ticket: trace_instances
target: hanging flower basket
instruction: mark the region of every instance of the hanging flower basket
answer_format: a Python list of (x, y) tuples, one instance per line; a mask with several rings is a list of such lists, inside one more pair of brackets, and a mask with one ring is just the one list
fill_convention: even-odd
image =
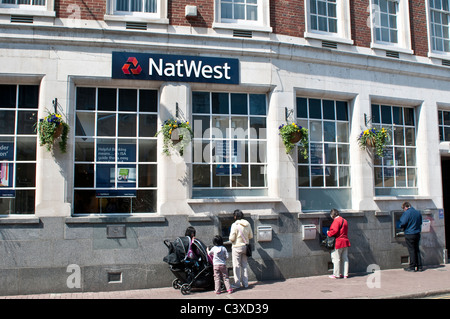
[(301, 132), (295, 131), (297, 132), (293, 132), (291, 135), (290, 143), (295, 144), (297, 143), (302, 139), (303, 135)]
[(285, 146), (286, 152), (287, 154), (291, 152), (296, 145), (301, 146), (301, 154), (306, 160), (308, 157), (308, 131), (307, 129), (297, 125), (295, 122), (291, 124), (282, 124), (279, 128), (279, 133)]
[(69, 124), (65, 123), (60, 114), (54, 113), (50, 113), (44, 118), (39, 120), (36, 126), (36, 130), (38, 134), (40, 145), (46, 147), (47, 151), (52, 151), (55, 141), (59, 138), (59, 148), (62, 153), (66, 153), (68, 135), (69, 129)]
[(358, 138), (359, 147), (364, 150), (369, 149), (373, 149), (379, 157), (383, 157), (385, 148), (391, 138), (388, 130), (384, 128), (379, 129), (375, 128), (370, 128), (372, 129), (367, 129), (361, 132)]
[(164, 122), (161, 129), (154, 135), (157, 136), (161, 133), (163, 134), (163, 153), (168, 156), (170, 155), (173, 148), (177, 149), (182, 157), (184, 149), (190, 142), (193, 136), (193, 132), (191, 127), (188, 121), (184, 122), (172, 119), (169, 119)]

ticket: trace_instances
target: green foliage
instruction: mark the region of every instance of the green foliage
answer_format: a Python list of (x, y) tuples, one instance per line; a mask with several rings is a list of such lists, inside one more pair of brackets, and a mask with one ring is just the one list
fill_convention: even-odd
[(379, 129), (375, 128), (370, 128), (372, 129), (367, 129), (361, 132), (358, 138), (358, 142), (361, 149), (374, 148), (375, 152), (379, 157), (383, 157), (385, 148), (391, 138), (390, 137), (389, 131), (384, 128)]
[(54, 144), (55, 140), (59, 139), (59, 146), (62, 153), (66, 153), (67, 143), (68, 137), (68, 133), (70, 129), (68, 124), (64, 122), (61, 115), (56, 113), (49, 113), (49, 115), (43, 119), (40, 119), (36, 127), (39, 139), (40, 145), (42, 146), (46, 146), (47, 151), (52, 151)]
[[(301, 154), (306, 160), (308, 157), (308, 151), (309, 147), (308, 143), (308, 131), (307, 129), (297, 125), (295, 122), (291, 124), (282, 124), (279, 128), (279, 133), (285, 146), (286, 152), (287, 154), (291, 152), (293, 148), (297, 145), (301, 148)], [(295, 137), (299, 134), (300, 136)]]
[[(173, 148), (177, 148), (181, 156), (182, 156), (185, 148), (190, 142), (193, 136), (193, 132), (191, 127), (188, 121), (184, 122), (172, 119), (169, 119), (164, 122), (161, 129), (157, 132), (155, 136), (159, 135), (161, 132), (163, 135), (163, 153), (168, 156), (172, 153), (169, 151)], [(178, 138), (174, 143), (173, 139), (178, 133)]]

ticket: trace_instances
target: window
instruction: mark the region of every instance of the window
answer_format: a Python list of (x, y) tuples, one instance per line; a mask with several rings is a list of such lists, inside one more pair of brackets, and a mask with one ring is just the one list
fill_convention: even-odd
[(168, 13), (167, 0), (107, 0), (107, 13), (104, 18), (107, 21), (117, 21), (151, 23), (155, 23), (168, 24), (169, 22), (167, 17)]
[(229, 20), (235, 22), (240, 20), (257, 21), (258, 19), (258, 9), (257, 0), (221, 0), (221, 20), (224, 21)]
[(372, 122), (375, 127), (379, 128), (383, 127), (391, 131), (391, 145), (386, 146), (385, 155), (382, 159), (375, 155), (374, 164), (375, 195), (388, 195), (392, 196), (401, 195), (413, 195), (417, 194), (417, 183), (416, 178), (417, 174), (416, 161), (416, 133), (414, 108), (395, 106), (372, 104)]
[(157, 8), (156, 5), (156, 0), (116, 0), (116, 6), (115, 10), (117, 13), (122, 12), (126, 13), (137, 12), (151, 13), (155, 13)]
[(347, 44), (353, 44), (351, 37), (350, 12), (350, 7), (349, 0), (305, 0), (306, 30), (304, 37), (308, 39), (310, 38)]
[(0, 214), (34, 214), (35, 210), (36, 170), (36, 158), (37, 136), (35, 130), (35, 125), (37, 121), (39, 90), (39, 85), (0, 85)]
[(398, 5), (397, 1), (387, 0), (373, 0), (375, 19), (374, 28), (375, 38), (377, 42), (398, 43), (397, 15), (398, 13)]
[(46, 1), (44, 0), (1, 0), (1, 4), (3, 5), (7, 5), (20, 7), (31, 6), (44, 6), (46, 5)]
[(372, 41), (371, 48), (378, 49), (393, 51), (408, 54), (413, 54), (411, 47), (410, 25), (408, 0), (371, 0), (371, 15), (372, 37)]
[(337, 21), (336, 0), (327, 0), (323, 1), (317, 0), (310, 0), (310, 12), (311, 30), (321, 31), (328, 32), (337, 33)]
[(214, 19), (213, 28), (237, 29), (240, 30), (252, 30), (266, 32), (270, 32), (273, 30), (270, 26), (270, 7), (269, 0), (214, 0), (214, 8), (215, 12)]
[(194, 132), (193, 147), (194, 152), (193, 167), (193, 198), (205, 197), (250, 196), (267, 196), (267, 146), (266, 127), (267, 103), (265, 94), (226, 93), (206, 92), (193, 92), (193, 128)]
[(327, 210), (332, 208), (345, 209), (351, 208), (350, 183), (349, 138), (349, 126), (348, 103), (344, 101), (297, 97), (297, 124), (309, 129), (309, 156), (306, 160), (298, 153), (298, 178), (299, 196), (303, 210)]
[(439, 134), (440, 140), (441, 142), (446, 141), (444, 142), (450, 141), (450, 111), (446, 111), (440, 110), (439, 112), (438, 110), (439, 126)]
[(78, 87), (76, 93), (75, 157), (74, 166), (74, 214), (109, 213), (133, 213), (156, 212), (157, 166), (157, 157), (156, 153), (157, 141), (154, 136), (157, 130), (157, 104), (158, 92), (154, 90)]
[(431, 41), (431, 47), (433, 51), (450, 52), (450, 38), (449, 34), (450, 16), (450, 9), (448, 0), (430, 0), (429, 3), (430, 7)]

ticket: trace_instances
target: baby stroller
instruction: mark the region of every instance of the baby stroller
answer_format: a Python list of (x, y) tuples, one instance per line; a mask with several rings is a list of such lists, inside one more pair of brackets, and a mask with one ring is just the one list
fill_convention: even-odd
[(195, 238), (191, 246), (191, 238), (187, 236), (185, 237), (178, 237), (172, 243), (168, 240), (164, 240), (164, 244), (168, 247), (169, 253), (166, 257), (163, 258), (163, 261), (169, 264), (169, 268), (176, 277), (172, 283), (173, 288), (179, 289), (183, 295), (189, 294), (192, 288), (199, 288), (214, 289), (214, 284), (213, 267), (211, 259), (207, 254), (207, 248), (204, 243)]

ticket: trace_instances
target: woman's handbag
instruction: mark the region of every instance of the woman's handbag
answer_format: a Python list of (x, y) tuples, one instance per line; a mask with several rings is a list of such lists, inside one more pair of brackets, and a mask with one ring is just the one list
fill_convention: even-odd
[[(327, 237), (322, 241), (322, 245), (326, 248), (332, 250), (335, 248), (336, 237), (334, 236), (331, 237), (327, 235)], [(343, 220), (342, 223), (340, 227), (340, 231), (342, 229), (344, 222)]]

